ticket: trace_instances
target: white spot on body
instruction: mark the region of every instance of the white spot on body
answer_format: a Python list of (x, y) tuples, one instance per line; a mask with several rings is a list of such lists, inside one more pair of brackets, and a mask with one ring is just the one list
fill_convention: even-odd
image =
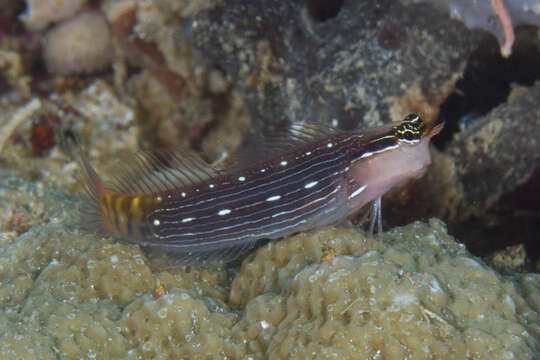
[(333, 147), (333, 143), (331, 142), (330, 141), (327, 145), (327, 148), (332, 148)]
[(289, 163), (285, 160), (284, 160), (280, 162), (281, 167), (282, 166), (285, 166)]
[(269, 197), (265, 200), (270, 202), (272, 201), (276, 201), (280, 199), (282, 197), (279, 195), (276, 195)]
[(196, 219), (192, 217), (187, 217), (189, 218), (185, 218), (180, 221), (183, 223), (185, 223), (190, 222)]
[(318, 181), (313, 181), (311, 182), (310, 182), (304, 185), (304, 187), (305, 189), (309, 189), (317, 185), (318, 183)]
[(332, 126), (337, 128), (339, 124), (339, 123), (338, 119), (334, 118), (331, 121)]
[(185, 198), (186, 197), (186, 193), (184, 192), (182, 192), (181, 195), (181, 197)]
[(159, 226), (160, 224), (160, 220), (158, 219), (154, 219), (153, 224), (155, 226)]
[(362, 186), (351, 193), (348, 198), (351, 199), (355, 197), (365, 190), (367, 187), (367, 185), (364, 185)]
[(238, 178), (239, 179), (237, 180), (242, 182), (246, 180), (247, 179), (243, 176), (239, 176)]
[(155, 199), (157, 202), (161, 202), (162, 201), (162, 197), (158, 195), (158, 197), (157, 195)]
[(172, 195), (171, 194), (167, 194), (167, 198), (171, 199), (172, 197)]
[(266, 172), (266, 170), (267, 169), (263, 168), (261, 169), (260, 170), (261, 174), (262, 173)]
[(231, 211), (230, 209), (223, 209), (219, 211), (218, 214), (219, 216), (223, 216), (228, 214), (232, 212)]
[(311, 151), (307, 151), (305, 154), (307, 156), (309, 156), (313, 153)]
[(212, 189), (216, 186), (214, 184), (210, 184), (208, 185), (210, 189)]

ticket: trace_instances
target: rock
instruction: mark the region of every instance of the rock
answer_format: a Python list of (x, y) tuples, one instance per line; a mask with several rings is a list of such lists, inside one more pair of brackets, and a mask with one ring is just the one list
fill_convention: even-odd
[(27, 0), (26, 5), (27, 9), (25, 13), (21, 15), (21, 18), (25, 24), (30, 30), (37, 31), (45, 29), (49, 24), (70, 18), (79, 11), (86, 4), (86, 0)]
[(111, 64), (114, 54), (111, 36), (108, 25), (103, 14), (96, 12), (86, 12), (78, 15), (63, 23), (59, 24), (47, 33), (44, 43), (44, 49), (43, 54), (49, 71), (58, 74), (91, 73), (103, 69)]
[(228, 2), (218, 8), (193, 17), (184, 27), (196, 48), (217, 63), (239, 81), (252, 117), (252, 131), (263, 129), (272, 131), (288, 122), (303, 121), (314, 123), (338, 124), (342, 129), (363, 128), (399, 120), (408, 112), (420, 110), (429, 122), (436, 118), (439, 105), (452, 89), (456, 79), (461, 75), (466, 59), (482, 38), (478, 33), (468, 31), (463, 24), (428, 6), (422, 5), (405, 6), (393, 1), (363, 2), (338, 2), (333, 5), (315, 1), (302, 2), (256, 1), (248, 3), (236, 0)]

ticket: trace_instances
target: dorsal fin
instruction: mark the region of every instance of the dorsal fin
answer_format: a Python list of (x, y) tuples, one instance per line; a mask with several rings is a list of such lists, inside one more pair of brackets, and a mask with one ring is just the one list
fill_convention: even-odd
[(261, 135), (251, 135), (234, 156), (235, 163), (241, 165), (265, 160), (296, 147), (305, 145), (335, 134), (340, 130), (326, 125), (302, 123), (297, 122), (292, 124), (285, 128), (270, 135), (265, 136)]
[(158, 150), (157, 151), (147, 152), (142, 151), (135, 154), (130, 158), (120, 162), (112, 169), (115, 173), (121, 175), (111, 175), (112, 181), (106, 184), (111, 190), (126, 194), (151, 194), (188, 186), (204, 181), (212, 177), (220, 175), (220, 171), (213, 168), (202, 159), (195, 154), (183, 155), (166, 151)]

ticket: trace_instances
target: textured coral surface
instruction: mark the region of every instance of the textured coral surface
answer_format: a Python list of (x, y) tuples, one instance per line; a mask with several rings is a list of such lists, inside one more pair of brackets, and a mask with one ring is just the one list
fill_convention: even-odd
[[(540, 277), (533, 274), (504, 278), (472, 256), (448, 234), (443, 223), (434, 219), (427, 223), (418, 222), (386, 232), (382, 242), (366, 238), (364, 232), (346, 224), (301, 234), (265, 245), (246, 258), (240, 267), (217, 265), (203, 269), (187, 267), (161, 271), (152, 270), (138, 247), (79, 232), (76, 207), (81, 201), (61, 192), (43, 189), (40, 184), (21, 180), (16, 174), (2, 170), (0, 186), (3, 190), (2, 212), (28, 204), (23, 222), (42, 221), (25, 232), (2, 232), (4, 241), (0, 255), (0, 302), (2, 306), (0, 350), (7, 358), (141, 358), (145, 359), (210, 358), (298, 359), (339, 357), (344, 359), (371, 358), (398, 359), (407, 358), (463, 359), (468, 356), (475, 359), (531, 359), (539, 349), (540, 319)], [(165, 293), (156, 292), (159, 287), (164, 287)]]
[[(386, 232), (383, 244), (367, 241), (363, 234), (350, 227), (332, 228), (309, 234), (303, 234), (266, 246), (245, 262), (232, 284), (231, 303), (246, 306), (246, 315), (237, 326), (245, 330), (253, 348), (263, 352), (270, 358), (342, 357), (347, 358), (431, 358), (461, 359), (470, 354), (474, 358), (482, 358), (489, 353), (497, 359), (514, 356), (526, 358), (535, 354), (536, 334), (524, 324), (538, 321), (538, 317), (512, 284), (471, 256), (447, 234), (443, 224), (437, 220), (431, 220), (428, 224), (416, 223)], [(336, 255), (331, 263), (317, 263), (324, 242), (335, 249)], [(254, 318), (261, 323), (259, 328), (252, 325)]]

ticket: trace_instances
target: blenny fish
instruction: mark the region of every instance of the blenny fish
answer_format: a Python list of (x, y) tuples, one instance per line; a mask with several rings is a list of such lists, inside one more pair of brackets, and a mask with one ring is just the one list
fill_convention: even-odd
[(194, 155), (178, 155), (167, 153), (139, 153), (134, 164), (119, 168), (118, 175), (111, 184), (103, 182), (81, 152), (81, 165), (90, 199), (86, 204), (96, 229), (140, 245), (148, 251), (157, 250), (173, 257), (176, 265), (218, 261), (230, 261), (249, 249), (260, 239), (275, 239), (294, 233), (335, 222), (355, 212), (368, 203), (375, 200), (380, 225), (380, 198), (391, 188), (411, 178), (421, 176), (431, 161), (429, 146), (430, 139), (442, 129), (443, 124), (428, 126), (418, 115), (410, 114), (402, 122), (363, 131), (338, 131), (310, 125), (291, 125), (286, 141), (271, 141), (257, 150), (265, 155), (225, 170), (216, 169)]

